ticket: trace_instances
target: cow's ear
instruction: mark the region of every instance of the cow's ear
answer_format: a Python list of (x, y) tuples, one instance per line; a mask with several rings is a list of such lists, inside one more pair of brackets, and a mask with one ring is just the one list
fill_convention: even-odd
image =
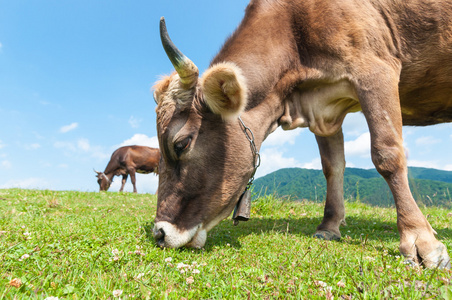
[(161, 97), (168, 89), (171, 77), (172, 76), (165, 76), (155, 83), (156, 84), (152, 87), (151, 92), (153, 89), (153, 96), (156, 103), (157, 104), (159, 104)]
[(202, 77), (201, 84), (205, 102), (212, 112), (221, 115), (223, 119), (229, 120), (238, 117), (245, 109), (247, 102), (247, 92), (246, 81), (239, 67), (232, 63), (220, 63), (209, 68)]

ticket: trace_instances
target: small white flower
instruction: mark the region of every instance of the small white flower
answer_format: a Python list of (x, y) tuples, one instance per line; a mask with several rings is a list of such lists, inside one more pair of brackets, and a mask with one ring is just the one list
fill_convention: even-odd
[(118, 255), (119, 254), (119, 250), (117, 249), (113, 249), (112, 252), (113, 255)]
[(186, 268), (189, 266), (183, 263), (178, 263), (177, 266), (178, 269)]
[(314, 283), (316, 286), (325, 287), (327, 286), (327, 283), (324, 282), (319, 280), (315, 280)]
[(194, 278), (191, 276), (187, 278), (186, 279), (187, 284), (192, 284), (194, 282)]
[(375, 261), (375, 259), (376, 258), (367, 256), (365, 257), (364, 258), (364, 259), (372, 261)]
[(44, 299), (45, 300), (59, 300), (59, 298), (57, 297), (51, 296)]
[(24, 232), (23, 235), (25, 236), (29, 236), (32, 234), (28, 232)]
[(172, 260), (172, 258), (170, 257), (166, 258), (165, 257), (165, 262), (171, 262)]
[(120, 297), (122, 295), (123, 291), (121, 290), (114, 290), (113, 292), (113, 296), (116, 297)]
[(198, 274), (201, 272), (197, 269), (195, 269), (191, 272), (194, 274)]
[(28, 254), (24, 254), (24, 256), (23, 254), (19, 260), (20, 261), (22, 261), (30, 257), (30, 255)]
[(144, 273), (139, 273), (136, 277), (136, 279), (139, 279), (144, 276)]

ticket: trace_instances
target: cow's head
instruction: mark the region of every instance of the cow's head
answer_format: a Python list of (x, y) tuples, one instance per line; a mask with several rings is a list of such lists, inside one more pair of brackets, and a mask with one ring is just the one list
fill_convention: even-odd
[(160, 25), (162, 43), (168, 56), (177, 72), (159, 81), (154, 87), (154, 97), (157, 104), (157, 128), (159, 144), (162, 155), (159, 170), (158, 203), (154, 231), (154, 236), (159, 246), (174, 248), (184, 246), (200, 248), (204, 246), (208, 231), (231, 213), (246, 185), (253, 170), (253, 156), (250, 148), (250, 144), (241, 128), (238, 117), (244, 110), (247, 102), (247, 90), (245, 80), (240, 69), (232, 63), (223, 63), (212, 66), (199, 78), (197, 66), (176, 48), (167, 35), (165, 24), (162, 17)]
[(98, 183), (100, 188), (99, 191), (107, 191), (109, 188), (111, 184), (111, 182), (106, 175), (102, 172), (101, 172), (94, 170), (94, 171), (97, 175), (95, 176), (99, 179), (97, 181)]

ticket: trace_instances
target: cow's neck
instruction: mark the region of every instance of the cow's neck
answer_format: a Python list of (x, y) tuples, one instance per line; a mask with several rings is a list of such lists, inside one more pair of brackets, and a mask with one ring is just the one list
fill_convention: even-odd
[[(247, 8), (244, 19), (232, 36), (228, 39), (212, 63), (233, 62), (241, 69), (244, 76), (247, 80), (248, 96), (247, 110), (244, 115), (250, 116), (251, 127), (256, 124), (260, 142), (280, 124), (284, 129), (289, 130), (299, 127), (308, 127), (315, 135), (326, 136), (334, 134), (340, 129), (343, 119), (348, 112), (355, 112), (360, 110), (357, 96), (351, 83), (344, 78), (345, 71), (337, 65), (327, 67), (314, 65), (310, 59), (303, 58), (306, 53), (304, 43), (292, 28), (293, 12), (288, 5), (281, 2), (277, 5), (273, 5), (271, 1), (252, 1)], [(316, 8), (313, 1), (303, 1), (299, 9), (311, 11)], [(322, 64), (331, 63), (323, 59)]]
[(295, 38), (291, 29), (291, 13), (287, 8), (283, 6), (276, 8), (272, 6), (268, 8), (265, 1), (251, 1), (246, 10), (245, 16), (238, 28), (227, 40), (215, 58), (212, 60), (211, 65), (224, 62), (231, 62), (237, 65), (241, 69), (244, 76), (247, 80), (248, 96), (248, 109), (253, 108), (261, 103), (269, 94), (278, 82), (288, 70), (293, 69), (298, 63), (296, 59), (297, 55), (297, 47), (295, 43)]
[[(268, 9), (265, 1), (254, 1), (247, 7), (245, 16), (238, 28), (226, 42), (218, 54), (212, 61), (211, 65), (223, 62), (232, 62), (240, 68), (247, 81), (248, 95), (248, 102), (246, 112), (242, 114), (242, 118), (246, 125), (252, 129), (256, 139), (256, 144), (259, 148), (263, 140), (273, 131), (277, 128), (279, 119), (284, 113), (283, 101), (287, 94), (292, 88), (291, 84), (285, 84), (294, 81), (293, 75), (292, 70), (300, 69), (297, 59), (297, 47), (295, 43), (295, 38), (291, 29), (289, 11), (283, 7)], [(296, 77), (301, 76), (296, 71)]]

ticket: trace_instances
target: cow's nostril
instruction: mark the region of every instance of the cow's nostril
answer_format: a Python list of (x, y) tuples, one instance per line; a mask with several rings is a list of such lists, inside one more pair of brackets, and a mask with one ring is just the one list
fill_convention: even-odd
[(163, 229), (161, 228), (154, 233), (154, 237), (156, 240), (159, 239), (163, 238), (165, 235), (165, 233)]
[(163, 247), (164, 245), (164, 241), (165, 233), (163, 229), (161, 228), (154, 232), (154, 237), (157, 243), (160, 247)]

